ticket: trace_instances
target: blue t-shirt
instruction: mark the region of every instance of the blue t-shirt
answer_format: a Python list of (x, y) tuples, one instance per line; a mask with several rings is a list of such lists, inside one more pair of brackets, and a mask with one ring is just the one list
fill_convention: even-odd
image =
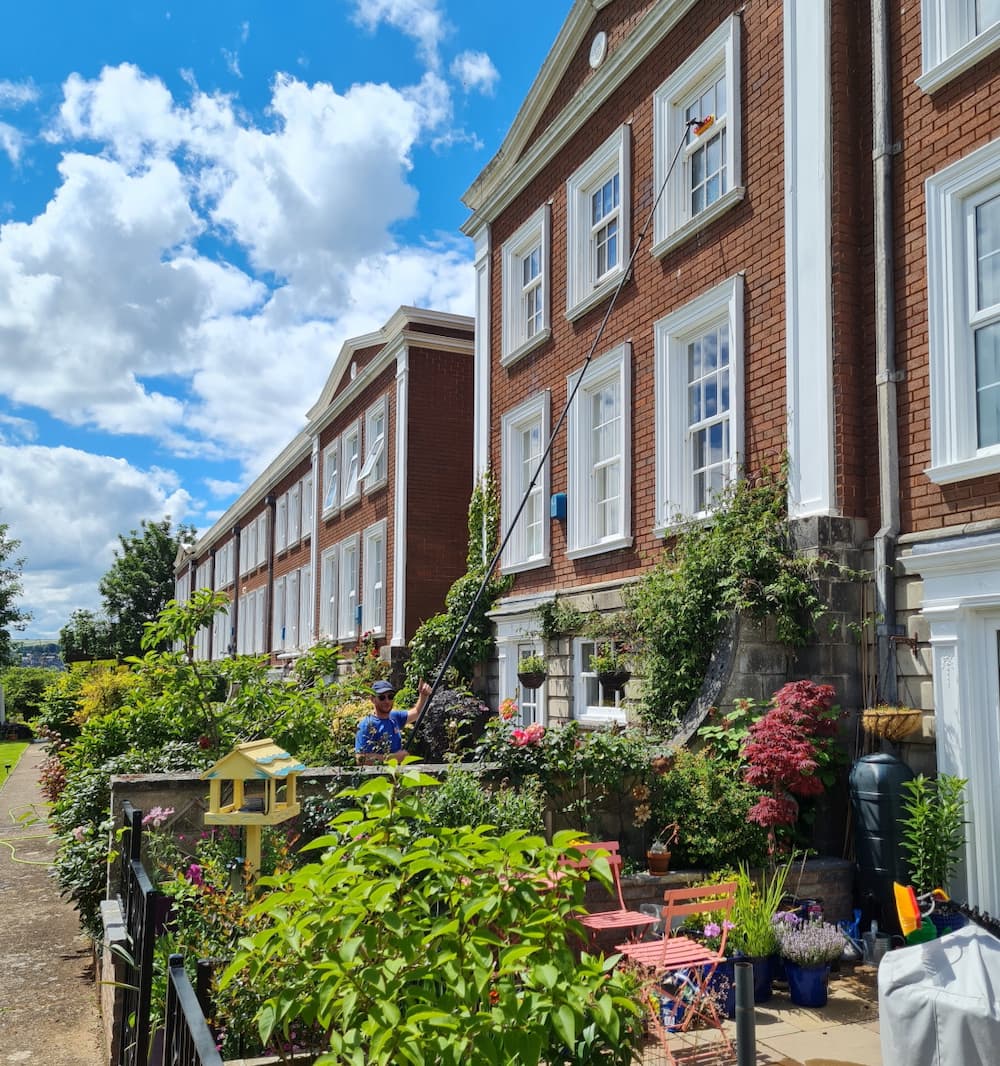
[(392, 754), (399, 751), (402, 747), (401, 729), (407, 724), (408, 711), (392, 710), (387, 719), (382, 719), (375, 715), (368, 715), (360, 721), (356, 735), (355, 748), (356, 752)]

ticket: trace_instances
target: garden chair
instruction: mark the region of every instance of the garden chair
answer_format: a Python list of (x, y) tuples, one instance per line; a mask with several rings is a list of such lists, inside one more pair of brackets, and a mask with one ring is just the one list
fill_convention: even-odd
[(587, 930), (592, 943), (600, 932), (618, 932), (629, 929), (629, 941), (637, 940), (647, 928), (659, 921), (656, 917), (627, 907), (624, 901), (621, 883), (622, 860), (618, 841), (601, 841), (574, 844), (574, 850), (583, 853), (579, 859), (564, 858), (563, 865), (579, 869), (589, 868), (593, 861), (589, 853), (600, 852), (607, 861), (610, 868), (613, 883), (610, 898), (611, 906), (606, 910), (588, 911), (576, 917)]
[[(623, 956), (651, 974), (656, 983), (663, 1010), (654, 1012), (654, 1027), (660, 1037), (670, 1063), (676, 1063), (667, 1042), (668, 1032), (661, 1019), (665, 1015), (676, 1019), (671, 1032), (686, 1032), (696, 1019), (719, 1030), (728, 1054), (732, 1052), (731, 1043), (724, 1029), (724, 1019), (711, 984), (717, 966), (724, 958), (730, 918), (735, 901), (736, 881), (713, 885), (672, 889), (665, 891), (663, 914), (665, 934), (662, 939), (639, 942), (629, 941), (615, 947)], [(720, 928), (718, 947), (714, 947), (681, 934), (673, 934), (675, 920), (710, 911)]]

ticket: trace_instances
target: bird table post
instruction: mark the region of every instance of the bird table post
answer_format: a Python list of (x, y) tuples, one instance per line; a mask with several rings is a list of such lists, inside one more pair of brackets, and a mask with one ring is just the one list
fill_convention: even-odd
[(246, 884), (248, 888), (259, 875), (261, 866), (262, 826), (280, 823), (300, 814), (300, 806), (296, 797), (295, 779), (306, 767), (270, 739), (242, 743), (202, 774), (202, 780), (210, 781), (209, 808), (204, 819), (206, 825), (236, 825), (245, 831)]

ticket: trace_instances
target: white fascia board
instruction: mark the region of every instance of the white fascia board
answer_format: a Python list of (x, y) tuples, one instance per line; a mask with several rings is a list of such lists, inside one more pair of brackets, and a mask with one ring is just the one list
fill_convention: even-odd
[[(611, 51), (607, 59), (526, 152), (523, 147), (566, 71), (568, 64), (590, 27), (593, 13), (599, 7), (578, 1), (498, 153), (461, 198), (473, 213), (459, 228), (469, 237), (486, 221), (493, 221), (591, 119), (598, 106), (631, 76), (663, 38), (695, 4), (696, 0), (662, 0), (653, 6), (624, 42)], [(574, 37), (563, 39), (571, 24)]]

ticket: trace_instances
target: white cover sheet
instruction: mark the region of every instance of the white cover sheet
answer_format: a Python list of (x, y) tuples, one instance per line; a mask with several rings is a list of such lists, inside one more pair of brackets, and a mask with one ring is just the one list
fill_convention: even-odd
[(888, 1066), (998, 1066), (1000, 1056), (1000, 940), (972, 923), (937, 940), (890, 951), (882, 960), (878, 973), (879, 1018), (882, 1060)]

